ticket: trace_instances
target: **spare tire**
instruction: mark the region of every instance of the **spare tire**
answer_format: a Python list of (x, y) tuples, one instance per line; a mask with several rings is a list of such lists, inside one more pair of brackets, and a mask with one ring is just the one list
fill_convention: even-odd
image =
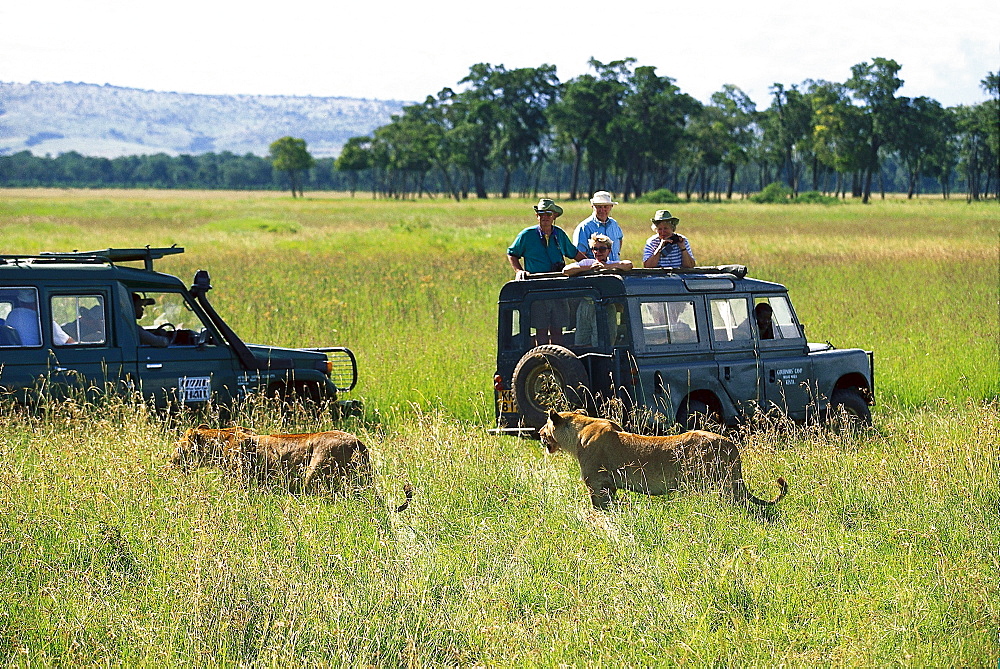
[(558, 345), (541, 345), (527, 352), (518, 363), (514, 371), (512, 383), (519, 412), (528, 426), (538, 428), (544, 425), (550, 408), (562, 411), (586, 407), (589, 391), (589, 377), (583, 364), (572, 351)]

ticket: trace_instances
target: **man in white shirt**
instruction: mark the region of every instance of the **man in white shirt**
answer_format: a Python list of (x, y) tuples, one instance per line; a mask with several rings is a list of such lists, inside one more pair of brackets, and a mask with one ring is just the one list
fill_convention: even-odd
[(593, 234), (600, 234), (609, 237), (613, 242), (609, 257), (611, 261), (619, 261), (623, 236), (623, 232), (617, 221), (610, 217), (611, 210), (617, 203), (612, 200), (611, 194), (607, 191), (597, 191), (590, 200), (593, 211), (590, 217), (580, 222), (575, 229), (573, 235), (573, 242), (579, 251), (593, 258), (589, 251), (588, 243)]

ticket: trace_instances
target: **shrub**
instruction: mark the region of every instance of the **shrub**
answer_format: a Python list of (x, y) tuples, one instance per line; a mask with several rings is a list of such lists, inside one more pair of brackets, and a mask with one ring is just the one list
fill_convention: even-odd
[(837, 197), (826, 196), (816, 191), (807, 191), (799, 194), (793, 201), (793, 202), (801, 204), (825, 204), (823, 205), (839, 204)]
[(791, 189), (779, 183), (775, 182), (768, 185), (760, 192), (750, 197), (750, 200), (755, 203), (770, 203), (787, 204), (793, 194)]
[(647, 193), (635, 199), (633, 202), (643, 204), (671, 204), (680, 203), (681, 199), (675, 193), (670, 190), (665, 188), (661, 188)]

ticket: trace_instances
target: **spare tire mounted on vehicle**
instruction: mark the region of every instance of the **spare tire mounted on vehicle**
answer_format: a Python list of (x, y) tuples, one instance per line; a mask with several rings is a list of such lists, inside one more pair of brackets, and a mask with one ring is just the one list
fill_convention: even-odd
[(589, 377), (583, 364), (571, 350), (558, 345), (542, 345), (529, 350), (519, 361), (514, 371), (512, 383), (518, 408), (528, 426), (539, 428), (545, 424), (549, 408), (568, 410), (586, 407), (589, 390)]

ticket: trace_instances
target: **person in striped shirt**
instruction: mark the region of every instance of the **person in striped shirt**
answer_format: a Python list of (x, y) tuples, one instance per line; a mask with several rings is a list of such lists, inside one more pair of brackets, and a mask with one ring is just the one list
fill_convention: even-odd
[(679, 219), (671, 214), (668, 210), (658, 210), (651, 220), (651, 228), (656, 232), (646, 242), (643, 252), (643, 266), (647, 268), (663, 267), (668, 268), (688, 268), (696, 266), (695, 259), (689, 242), (685, 236), (676, 233), (676, 229)]

